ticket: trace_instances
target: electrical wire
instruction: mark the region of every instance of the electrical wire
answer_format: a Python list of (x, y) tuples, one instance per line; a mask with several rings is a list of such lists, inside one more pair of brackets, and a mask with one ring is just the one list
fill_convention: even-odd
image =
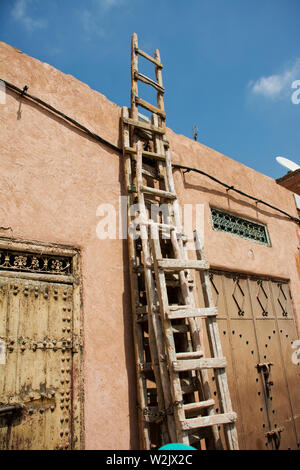
[[(1, 78), (0, 79), (7, 87), (20, 95), (20, 97), (25, 98), (37, 103), (71, 123), (78, 128), (97, 141), (108, 146), (120, 154), (122, 154), (123, 150), (100, 136), (94, 133), (77, 121), (40, 99), (28, 93), (27, 92), (28, 88), (25, 84), (23, 90)], [(185, 172), (193, 171), (207, 177), (213, 181), (225, 187), (227, 192), (232, 191), (237, 193), (254, 201), (258, 204), (264, 205), (286, 216), (291, 220), (299, 224), (300, 226), (300, 219), (291, 215), (285, 211), (276, 207), (269, 203), (248, 194), (247, 193), (227, 184), (215, 177), (199, 169), (183, 165), (172, 163), (173, 168), (181, 169)]]
[(16, 86), (0, 78), (0, 81), (4, 82), (7, 87), (12, 90), (18, 93), (22, 98), (26, 98), (39, 104), (53, 112), (80, 129), (94, 139), (108, 146), (114, 150), (122, 153), (121, 149), (110, 142), (106, 140), (100, 136), (94, 133), (84, 126), (77, 121), (68, 116), (52, 106), (40, 99), (26, 92), (27, 86), (25, 86), (22, 90)]
[(215, 177), (203, 171), (196, 168), (186, 166), (178, 164), (171, 165), (175, 168), (184, 169), (186, 173), (192, 171), (203, 175), (226, 188), (226, 191), (233, 191), (248, 198), (249, 198), (257, 203), (259, 203), (275, 210), (283, 214), (288, 217), (292, 220), (298, 223), (300, 223), (300, 219), (291, 215), (285, 211), (282, 210), (262, 200), (248, 194), (243, 191), (240, 190), (223, 182)]

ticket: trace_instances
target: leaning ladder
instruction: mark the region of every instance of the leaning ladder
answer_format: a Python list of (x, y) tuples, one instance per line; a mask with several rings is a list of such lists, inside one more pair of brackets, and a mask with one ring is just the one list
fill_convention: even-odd
[[(127, 189), (128, 217), (128, 243), (134, 343), (136, 360), (138, 413), (141, 449), (148, 449), (172, 442), (177, 442), (208, 449), (239, 449), (235, 424), (236, 415), (232, 410), (225, 369), (227, 360), (223, 357), (216, 318), (218, 309), (214, 306), (209, 277), (209, 268), (200, 236), (195, 232), (195, 244), (197, 259), (189, 260), (187, 254), (187, 240), (182, 230), (179, 206), (174, 185), (171, 160), (165, 133), (164, 90), (162, 80), (162, 66), (159, 52), (156, 48), (154, 58), (138, 48), (137, 34), (132, 35), (131, 60), (131, 109), (122, 107), (122, 125), (125, 181)], [(157, 107), (138, 97), (138, 80), (152, 87), (157, 91)], [(190, 271), (199, 271), (205, 308), (196, 308), (194, 283)], [(156, 81), (138, 72), (138, 55), (155, 64)], [(204, 349), (202, 344), (201, 319), (205, 322), (211, 357), (204, 357)], [(217, 391), (218, 407), (221, 412), (216, 414), (216, 399), (211, 395), (209, 369), (213, 369)], [(138, 113), (139, 105), (151, 113), (151, 121)], [(223, 425), (223, 434), (219, 431)]]

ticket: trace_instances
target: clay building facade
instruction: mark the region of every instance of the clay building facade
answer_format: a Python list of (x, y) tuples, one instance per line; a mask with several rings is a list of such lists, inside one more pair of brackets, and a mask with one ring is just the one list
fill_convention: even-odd
[[(6, 357), (1, 365), (0, 402), (32, 399), (32, 418), (43, 431), (43, 445), (50, 446), (56, 432), (62, 448), (109, 449), (138, 449), (135, 371), (131, 318), (127, 244), (120, 225), (120, 199), (125, 193), (122, 154), (51, 111), (5, 86), (5, 103), (0, 105), (2, 166), (0, 180), (1, 215), (0, 230), (0, 281), (2, 306), (10, 313), (0, 324), (0, 338), (6, 346)], [(266, 448), (280, 438), (282, 448), (298, 448), (300, 439), (299, 402), (299, 367), (295, 358), (295, 346), (300, 326), (299, 255), (300, 225), (284, 214), (225, 188), (206, 176), (174, 168), (175, 185), (181, 206), (192, 208), (194, 221), (196, 206), (204, 223), (205, 251), (211, 267), (211, 279), (220, 313), (219, 328), (228, 364), (228, 376), (233, 405), (239, 418), (237, 423), (241, 448)], [(121, 108), (76, 79), (30, 57), (8, 45), (0, 43), (0, 78), (21, 89), (27, 84), (28, 92), (69, 116), (116, 147), (122, 147), (120, 127)], [(273, 180), (201, 144), (167, 129), (167, 134), (173, 163), (197, 168), (298, 218), (293, 194)], [(100, 239), (97, 230), (106, 204), (115, 206), (117, 238)], [(12, 426), (12, 443), (21, 442), (21, 447), (30, 448), (30, 441), (39, 437), (29, 437), (31, 426), (28, 420), (19, 436), (18, 426)], [(43, 361), (49, 365), (44, 376), (35, 377), (35, 365)], [(273, 386), (259, 363), (275, 364), (271, 368)], [(232, 233), (234, 222), (239, 219), (244, 228), (242, 233)], [(47, 312), (45, 325), (38, 326), (42, 312)], [(59, 411), (53, 408), (54, 399), (60, 403)], [(8, 429), (1, 427), (3, 443)], [(12, 342), (15, 333), (19, 349)], [(43, 402), (43, 412), (36, 411)], [(274, 432), (268, 442), (267, 432)], [(60, 344), (62, 333), (66, 343)]]

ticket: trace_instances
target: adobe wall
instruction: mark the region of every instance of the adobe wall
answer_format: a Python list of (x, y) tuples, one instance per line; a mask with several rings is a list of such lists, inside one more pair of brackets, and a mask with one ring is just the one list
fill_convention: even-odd
[[(205, 247), (208, 259), (212, 267), (237, 272), (242, 272), (279, 278), (290, 279), (294, 306), (297, 319), (298, 331), (300, 326), (300, 296), (299, 283), (300, 279), (299, 254), (300, 226), (283, 215), (270, 208), (231, 191), (227, 191), (224, 187), (206, 177), (194, 172), (184, 173), (178, 170), (173, 173), (177, 192), (182, 204), (204, 204), (204, 233)], [(295, 201), (292, 193), (279, 185), (274, 180), (211, 149), (182, 135), (177, 135), (168, 129), (172, 161), (186, 166), (195, 167), (244, 192), (283, 210), (295, 217), (298, 217)], [(230, 212), (266, 225), (269, 233), (271, 246), (266, 246), (229, 234), (213, 230), (210, 213), (210, 206)]]
[[(0, 105), (1, 136), (0, 213), (0, 227), (11, 227), (11, 231), (0, 229), (0, 235), (29, 240), (70, 245), (81, 248), (82, 262), (84, 337), (85, 443), (87, 449), (128, 449), (137, 446), (137, 433), (135, 411), (135, 378), (129, 306), (128, 279), (126, 241), (112, 240), (100, 241), (95, 233), (99, 219), (96, 215), (97, 207), (102, 203), (117, 201), (122, 191), (122, 174), (119, 155), (108, 148), (96, 142), (42, 108), (18, 97), (15, 93), (7, 91), (6, 105)], [(117, 145), (119, 137), (119, 108), (83, 83), (2, 43), (0, 47), (0, 77), (23, 89), (25, 84), (29, 86), (29, 92), (62, 111)]]
[[(114, 203), (117, 210), (120, 195), (125, 194), (121, 158), (118, 153), (88, 137), (83, 133), (42, 108), (18, 97), (15, 93), (7, 91), (6, 104), (0, 106), (1, 143), (0, 206), (0, 236), (80, 247), (82, 256), (84, 355), (85, 445), (87, 449), (122, 449), (137, 448), (136, 404), (133, 348), (132, 343), (126, 240), (99, 240), (95, 230), (99, 219), (96, 214), (97, 208), (101, 203)], [(208, 179), (193, 173), (182, 175), (180, 171), (174, 171), (176, 187), (181, 203), (205, 205), (205, 240), (208, 259), (214, 267), (287, 278), (291, 279), (294, 301), (300, 319), (299, 269), (296, 265), (300, 234), (297, 225), (274, 211), (258, 206), (235, 194), (227, 194), (225, 190)], [(117, 146), (121, 145), (119, 128), (120, 108), (70, 75), (65, 75), (47, 64), (42, 63), (5, 44), (0, 42), (0, 77), (21, 88), (28, 84), (30, 93), (49, 103)], [(228, 183), (269, 202), (297, 216), (292, 194), (280, 187), (271, 179), (194, 141), (167, 130), (174, 162), (201, 168)], [(273, 247), (267, 247), (212, 230), (208, 208), (209, 204), (267, 223)]]

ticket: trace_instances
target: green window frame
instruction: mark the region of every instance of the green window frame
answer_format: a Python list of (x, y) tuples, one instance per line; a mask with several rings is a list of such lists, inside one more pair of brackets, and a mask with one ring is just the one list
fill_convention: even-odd
[(265, 225), (253, 221), (223, 210), (212, 207), (210, 207), (211, 213), (212, 226), (214, 230), (224, 232), (258, 243), (268, 246), (271, 246), (270, 239), (267, 228)]

